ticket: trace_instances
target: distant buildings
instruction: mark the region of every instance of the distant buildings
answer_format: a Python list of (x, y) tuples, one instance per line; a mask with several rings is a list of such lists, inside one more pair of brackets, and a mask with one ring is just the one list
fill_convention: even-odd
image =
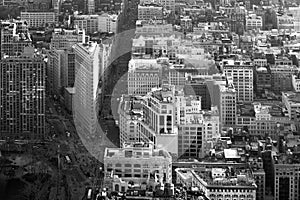
[(294, 28), (294, 17), (286, 15), (281, 15), (283, 16), (277, 16), (277, 26), (278, 30), (293, 30)]
[(88, 14), (94, 14), (95, 12), (95, 1), (93, 0), (87, 0), (87, 8)]
[(116, 33), (117, 32), (118, 22), (118, 15), (112, 15), (105, 13), (101, 15), (75, 15), (74, 18), (74, 25), (80, 29), (81, 29), (85, 30), (87, 34), (92, 34), (96, 32), (112, 32)]
[(261, 29), (262, 29), (263, 23), (262, 17), (260, 16), (254, 15), (256, 14), (253, 14), (246, 16), (246, 30)]
[(152, 4), (156, 4), (160, 5), (169, 10), (174, 11), (175, 11), (175, 0), (141, 0), (140, 3), (142, 5)]
[(27, 22), (29, 27), (44, 27), (48, 25), (53, 24), (57, 22), (56, 20), (56, 16), (55, 12), (21, 12), (21, 20), (23, 20)]
[(135, 35), (139, 35), (139, 34), (143, 35), (160, 34), (164, 34), (171, 33), (173, 32), (173, 28), (172, 24), (160, 23), (159, 21), (155, 21), (151, 22), (152, 21), (146, 21), (138, 20), (136, 23), (136, 30)]
[(163, 18), (163, 8), (162, 6), (154, 5), (138, 5), (138, 20), (152, 20), (150, 19), (157, 20), (162, 20)]

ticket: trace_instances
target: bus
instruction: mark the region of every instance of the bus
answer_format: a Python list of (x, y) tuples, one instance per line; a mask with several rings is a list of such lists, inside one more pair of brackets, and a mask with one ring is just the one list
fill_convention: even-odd
[(92, 199), (92, 189), (89, 189), (88, 191), (87, 198), (88, 200)]

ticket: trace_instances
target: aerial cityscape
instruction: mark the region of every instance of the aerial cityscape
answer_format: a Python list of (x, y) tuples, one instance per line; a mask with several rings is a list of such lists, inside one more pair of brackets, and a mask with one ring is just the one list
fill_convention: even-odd
[(232, 200), (300, 200), (300, 0), (0, 0), (0, 200)]

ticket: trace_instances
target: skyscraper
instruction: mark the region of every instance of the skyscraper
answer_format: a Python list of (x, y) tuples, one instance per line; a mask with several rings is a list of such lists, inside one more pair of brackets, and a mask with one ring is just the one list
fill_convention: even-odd
[(97, 103), (98, 89), (98, 85), (100, 74), (100, 45), (96, 43), (91, 42), (85, 43), (76, 44), (74, 50), (75, 54), (75, 58), (76, 78), (75, 80), (76, 94), (74, 98), (74, 104), (75, 118), (74, 120), (77, 125), (78, 132), (86, 134), (89, 137), (95, 135), (98, 121), (97, 120)]
[(23, 54), (23, 56), (17, 57), (9, 57), (1, 60), (0, 63), (0, 139), (29, 139), (34, 140), (43, 138), (45, 131), (45, 64), (41, 56), (35, 55), (33, 53), (33, 49), (27, 49), (26, 47), (25, 51), (27, 55)]

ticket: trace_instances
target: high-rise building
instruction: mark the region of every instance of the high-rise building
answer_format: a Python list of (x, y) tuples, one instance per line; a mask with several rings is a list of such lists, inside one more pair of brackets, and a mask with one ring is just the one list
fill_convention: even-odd
[(72, 87), (74, 86), (75, 78), (75, 56), (74, 49), (69, 49), (71, 50), (64, 50), (64, 52), (62, 55), (62, 61), (61, 63), (63, 67), (61, 69), (61, 87)]
[(0, 59), (6, 56), (18, 56), (22, 54), (23, 52), (24, 47), (27, 46), (31, 45), (32, 41), (28, 30), (28, 27), (24, 21), (20, 21), (15, 20), (11, 21), (1, 21), (0, 24)]
[(45, 64), (43, 58), (33, 53), (33, 47), (29, 49), (29, 47), (24, 50), (26, 54), (18, 57), (9, 57), (5, 58), (0, 61), (0, 137), (3, 139), (23, 139), (36, 140), (44, 138), (45, 128)]
[(48, 81), (47, 79), (49, 91), (56, 95), (60, 94), (61, 87), (73, 87), (75, 79), (75, 56), (74, 52), (72, 48), (76, 43), (84, 42), (89, 40), (89, 37), (86, 36), (84, 30), (75, 29), (73, 30), (59, 29), (55, 29), (53, 33), (52, 32), (52, 37), (50, 45), (50, 50), (48, 53), (48, 62), (47, 73)]
[(73, 112), (75, 112), (75, 118), (74, 120), (77, 125), (76, 129), (77, 128), (79, 132), (84, 134), (90, 138), (95, 136), (97, 128), (98, 123), (97, 116), (97, 110), (98, 86), (100, 75), (99, 73), (100, 69), (99, 67), (100, 63), (100, 46), (96, 43), (90, 42), (88, 43), (82, 43), (76, 44), (74, 49), (75, 55), (75, 63), (76, 77), (75, 82), (76, 94), (74, 97), (74, 103)]
[(236, 117), (237, 109), (236, 111), (237, 97), (237, 93), (232, 84), (227, 86), (223, 85), (218, 85), (219, 89), (219, 104), (220, 120), (220, 124), (225, 127), (235, 126), (236, 122)]
[(237, 93), (237, 101), (240, 102), (252, 102), (253, 100), (253, 67), (251, 62), (249, 61), (241, 61), (227, 60), (223, 60), (222, 65), (222, 67), (227, 77), (231, 77), (233, 81), (234, 88), (236, 89)]

